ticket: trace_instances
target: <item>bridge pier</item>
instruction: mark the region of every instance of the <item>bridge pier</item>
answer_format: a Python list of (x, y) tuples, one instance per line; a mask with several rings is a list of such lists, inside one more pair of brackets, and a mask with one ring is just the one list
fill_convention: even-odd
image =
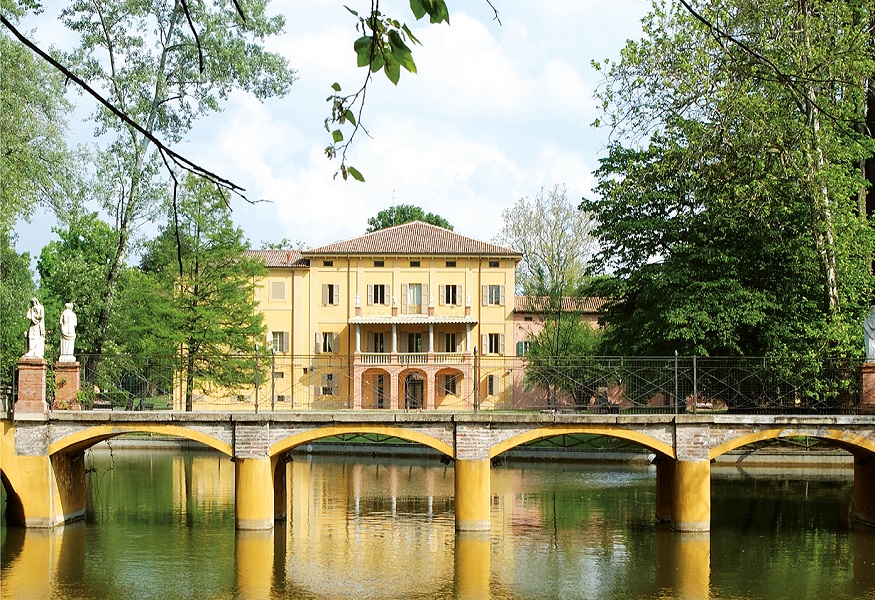
[(273, 528), (275, 516), (274, 503), (275, 494), (274, 487), (274, 466), (270, 457), (235, 458), (235, 516), (236, 528), (242, 530), (268, 530)]
[(710, 460), (676, 460), (674, 467), (671, 528), (679, 532), (710, 532), (711, 507)]
[(456, 531), (488, 531), (490, 527), (490, 472), (491, 464), (488, 458), (479, 459), (456, 460), (454, 464), (455, 525)]
[(491, 567), (490, 537), (488, 532), (458, 532), (455, 539), (454, 566), (454, 592), (457, 599), (465, 599), (478, 600), (491, 597), (489, 584)]
[(1, 446), (3, 481), (8, 493), (7, 517), (11, 521), (30, 528), (50, 528), (83, 518), (86, 510), (84, 451), (75, 449), (51, 455), (18, 455), (15, 450), (15, 428), (11, 422), (4, 420)]
[(866, 524), (875, 526), (875, 454), (854, 453), (854, 484), (853, 517), (856, 520)]

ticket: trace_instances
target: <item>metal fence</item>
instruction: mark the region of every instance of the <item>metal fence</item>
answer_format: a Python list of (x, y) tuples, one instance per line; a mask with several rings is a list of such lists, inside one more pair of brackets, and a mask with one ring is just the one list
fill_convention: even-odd
[[(263, 354), (214, 356), (188, 364), (184, 357), (112, 355), (78, 357), (82, 366), (79, 403), (85, 409), (127, 410), (268, 411), (347, 410), (359, 406), (451, 410), (509, 410), (635, 414), (730, 413), (753, 414), (857, 414), (860, 401), (862, 359), (851, 358), (703, 357), (556, 357), (532, 359), (464, 355), (452, 364), (423, 355), (421, 361), (400, 361), (392, 355), (378, 363), (335, 354), (300, 356)], [(371, 400), (375, 374), (392, 380), (381, 393), (401, 395), (395, 402)], [(413, 386), (404, 387), (412, 373), (423, 382), (415, 388), (427, 397), (411, 405), (409, 398)], [(47, 399), (54, 410), (69, 408), (54, 402), (54, 377), (50, 364), (47, 380)]]

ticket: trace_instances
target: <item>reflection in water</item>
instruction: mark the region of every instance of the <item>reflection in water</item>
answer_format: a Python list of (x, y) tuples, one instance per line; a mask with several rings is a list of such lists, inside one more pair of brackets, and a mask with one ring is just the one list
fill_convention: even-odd
[(3, 528), (2, 581), (4, 598), (394, 598), (715, 598), (875, 598), (875, 529), (850, 526), (848, 506), (852, 485), (849, 471), (827, 477), (734, 471), (718, 474), (713, 481), (713, 529), (710, 535), (680, 535), (654, 524), (655, 478), (652, 468), (600, 468), (589, 465), (508, 464), (492, 471), (492, 531), (486, 534), (455, 534), (453, 518), (453, 468), (434, 461), (297, 456), (286, 468), (288, 520), (271, 532), (234, 532), (234, 464), (218, 452), (118, 451), (91, 453), (88, 520), (50, 531)]

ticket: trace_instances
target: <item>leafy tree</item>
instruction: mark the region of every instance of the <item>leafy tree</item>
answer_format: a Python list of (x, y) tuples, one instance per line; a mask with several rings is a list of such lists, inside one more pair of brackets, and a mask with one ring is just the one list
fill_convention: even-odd
[(366, 231), (368, 233), (394, 226), (415, 221), (420, 221), (432, 224), (449, 230), (453, 230), (453, 226), (445, 219), (439, 215), (432, 213), (427, 213), (421, 208), (417, 206), (404, 204), (400, 205), (393, 205), (388, 208), (378, 212), (376, 216), (368, 219), (368, 227)]
[(2, 314), (2, 328), (0, 328), (0, 385), (11, 386), (18, 360), (27, 350), (25, 335), (28, 325), (25, 317), (30, 300), (35, 294), (35, 286), (30, 269), (30, 257), (28, 253), (18, 254), (14, 248), (15, 237), (0, 229), (0, 314)]
[(245, 18), (233, 7), (238, 3), (164, 2), (137, 0), (122, 3), (106, 0), (75, 0), (62, 11), (63, 22), (81, 37), (81, 44), (70, 58), (75, 62), (77, 74), (94, 85), (105, 87), (110, 103), (131, 119), (120, 122), (118, 114), (102, 106), (94, 116), (98, 135), (110, 134), (110, 141), (98, 163), (105, 208), (112, 217), (117, 229), (116, 249), (108, 267), (93, 350), (100, 354), (106, 337), (118, 284), (137, 222), (152, 217), (165, 199), (167, 186), (161, 175), (166, 151), (156, 152), (155, 138), (160, 136), (166, 144), (180, 141), (199, 115), (218, 110), (221, 102), (234, 88), (249, 91), (260, 99), (285, 94), (295, 77), (283, 58), (262, 48), (261, 41), (282, 32), (283, 17), (266, 15), (265, 2), (247, 3)]
[(233, 225), (225, 197), (206, 182), (190, 177), (183, 184), (177, 225), (164, 227), (158, 237), (148, 244), (141, 266), (148, 279), (139, 281), (143, 298), (133, 310), (140, 310), (140, 336), (151, 350), (161, 349), (170, 355), (177, 349), (183, 357), (186, 383), (186, 410), (191, 410), (195, 387), (213, 384), (223, 387), (231, 387), (251, 380), (252, 368), (246, 358), (231, 358), (234, 354), (252, 356), (257, 342), (264, 339), (265, 328), (255, 298), (255, 278), (266, 273), (264, 265), (258, 260), (244, 257), (247, 243), (241, 230)]
[(72, 302), (78, 318), (75, 351), (77, 355), (89, 355), (95, 352), (98, 331), (96, 326), (101, 309), (107, 274), (116, 247), (117, 233), (95, 213), (69, 216), (66, 226), (52, 229), (59, 239), (51, 242), (42, 249), (36, 266), (40, 277), (40, 292), (46, 311), (47, 330), (58, 331), (57, 323), (65, 303)]
[(599, 196), (580, 205), (598, 217), (602, 260), (617, 278), (600, 292), (616, 299), (607, 312), (606, 348), (617, 353), (757, 354), (790, 351), (850, 352), (858, 346), (856, 330), (875, 285), (869, 269), (875, 250), (875, 234), (857, 198), (865, 184), (857, 165), (874, 154), (872, 140), (850, 125), (862, 118), (865, 94), (861, 85), (875, 70), (870, 35), (865, 26), (873, 12), (872, 3), (850, 3), (723, 0), (696, 11), (657, 4), (644, 23), (645, 39), (627, 44), (619, 63), (602, 65), (607, 82), (598, 93), (615, 137), (597, 174)]
[(578, 376), (575, 367), (582, 358), (598, 356), (601, 333), (572, 312), (564, 313), (557, 311), (546, 318), (543, 329), (530, 340), (525, 356), (525, 382), (528, 387), (538, 386), (548, 391), (548, 405), (555, 406), (558, 393), (563, 392), (571, 396), (579, 406), (589, 400), (594, 390), (588, 390)]
[[(17, 219), (31, 217), (35, 204), (43, 203), (58, 209), (69, 194), (72, 183), (76, 179), (74, 166), (65, 142), (66, 118), (72, 106), (64, 97), (64, 78), (4, 32), (0, 34), (0, 173), (2, 177), (0, 188), (0, 231), (10, 232)], [(11, 18), (20, 17), (24, 11), (14, 2), (3, 0), (1, 5), (4, 14)]]
[(523, 254), (523, 260), (518, 264), (516, 277), (518, 289), (525, 295), (546, 295), (553, 297), (574, 293), (581, 285), (595, 249), (595, 240), (592, 234), (595, 224), (590, 214), (578, 209), (567, 197), (565, 186), (556, 185), (548, 191), (542, 189), (534, 198), (522, 197), (510, 208), (502, 211), (502, 227), (495, 239), (496, 243), (518, 250)]

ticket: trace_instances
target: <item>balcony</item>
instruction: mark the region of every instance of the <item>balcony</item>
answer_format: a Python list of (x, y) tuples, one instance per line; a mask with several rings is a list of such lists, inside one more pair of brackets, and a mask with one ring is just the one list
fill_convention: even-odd
[(362, 365), (425, 365), (429, 364), (444, 365), (463, 365), (471, 363), (471, 356), (461, 352), (439, 353), (428, 353), (424, 352), (404, 353), (393, 354), (389, 353), (369, 353), (357, 353), (358, 358), (357, 362)]

